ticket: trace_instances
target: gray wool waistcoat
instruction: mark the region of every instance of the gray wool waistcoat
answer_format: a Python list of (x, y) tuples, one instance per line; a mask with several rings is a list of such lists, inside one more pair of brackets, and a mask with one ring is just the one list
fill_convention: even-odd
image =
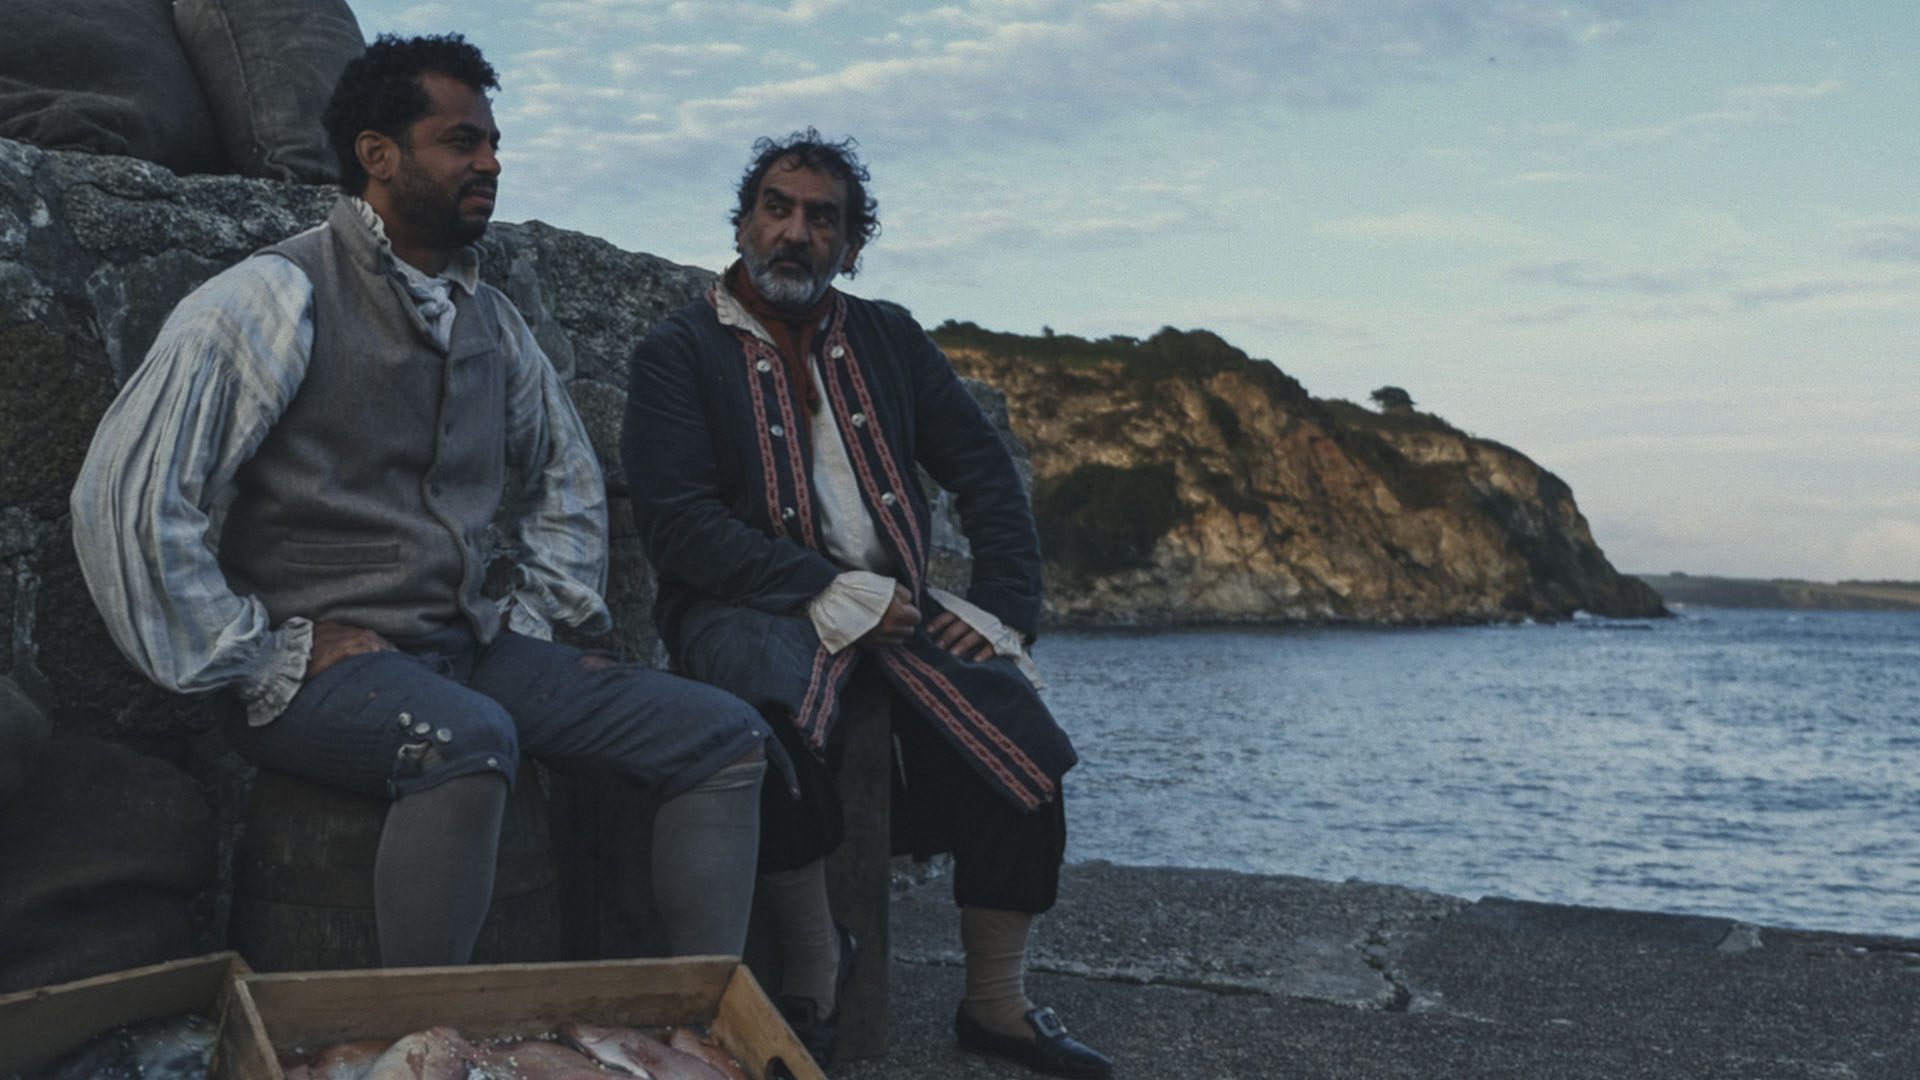
[(442, 350), (400, 281), (383, 267), (384, 252), (355, 209), (342, 199), (324, 225), (258, 253), (289, 258), (313, 283), (314, 347), (303, 383), (252, 459), (238, 472), (220, 543), (220, 561), (236, 591), (261, 598), (276, 625), (295, 615), (372, 629), (390, 638), (415, 637), (466, 619), (483, 642), (498, 631), (498, 606), (482, 596), (488, 526), (501, 501), (504, 480), (505, 384), (495, 297), (485, 285), (473, 297), (454, 289), (456, 313), (448, 348)]

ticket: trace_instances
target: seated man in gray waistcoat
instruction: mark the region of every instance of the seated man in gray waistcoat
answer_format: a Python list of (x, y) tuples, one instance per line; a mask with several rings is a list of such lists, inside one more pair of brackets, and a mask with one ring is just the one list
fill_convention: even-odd
[[(265, 250), (213, 278), (181, 302), (101, 423), (72, 497), (76, 547), (87, 582), (121, 650), (163, 688), (231, 695), (230, 741), (256, 764), (391, 801), (373, 870), (380, 959), (389, 966), (467, 962), (489, 904), (503, 806), (523, 754), (565, 769), (640, 781), (664, 799), (654, 827), (652, 881), (671, 953), (740, 953), (756, 867), (758, 798), (770, 728), (739, 699), (705, 686), (551, 642), (554, 622), (598, 632), (608, 626), (606, 493), (595, 454), (557, 374), (504, 294), (480, 282), (474, 250), (495, 205), (498, 133), (485, 91), (498, 81), (477, 48), (451, 35), (404, 40), (384, 35), (344, 71), (324, 114), (345, 189), (325, 224)], [(525, 509), (516, 523), (516, 587), (503, 601), (482, 594), (490, 523), (506, 497)]]

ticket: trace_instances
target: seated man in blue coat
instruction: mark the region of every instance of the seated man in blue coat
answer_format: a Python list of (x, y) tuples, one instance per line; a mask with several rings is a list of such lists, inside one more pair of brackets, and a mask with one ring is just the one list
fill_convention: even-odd
[[(1026, 651), (1040, 614), (1042, 566), (1031, 509), (1012, 460), (993, 427), (928, 336), (900, 310), (832, 289), (879, 229), (866, 171), (848, 142), (830, 144), (811, 131), (756, 143), (733, 216), (739, 257), (707, 294), (656, 327), (635, 356), (622, 451), (645, 548), (660, 577), (655, 619), (680, 671), (743, 696), (769, 717), (799, 768), (797, 786), (778, 776), (763, 792), (760, 886), (782, 937), (781, 1009), (818, 1057), (831, 1053), (841, 948), (828, 908), (823, 860), (842, 838), (841, 811), (832, 786), (847, 714), (885, 702), (897, 750), (893, 831), (897, 845), (920, 855), (952, 851), (967, 981), (955, 1024), (960, 1046), (1066, 1076), (1105, 1077), (1109, 1060), (1068, 1035), (1056, 1014), (1026, 999), (1022, 971), (1031, 921), (1054, 904), (1066, 837), (1060, 780), (1076, 759), (1070, 743), (1038, 697)], [(928, 581), (931, 514), (915, 465), (953, 494), (972, 551), (972, 581), (963, 599)]]

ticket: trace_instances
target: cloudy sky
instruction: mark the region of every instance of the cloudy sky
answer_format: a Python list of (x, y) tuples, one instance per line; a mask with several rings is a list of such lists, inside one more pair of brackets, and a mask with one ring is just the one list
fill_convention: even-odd
[(1601, 545), (1622, 570), (1822, 578), (1920, 578), (1920, 146), (1920, 18), (1909, 0), (973, 0), (929, 4), (861, 0), (349, 0), (365, 33), (465, 31), (502, 71), (495, 111), (505, 133), (500, 220), (541, 219), (682, 262), (720, 269), (729, 258), (728, 200), (754, 137), (809, 126), (857, 138), (871, 166), (884, 230), (849, 290), (903, 302), (928, 326), (953, 317), (1013, 332), (1147, 336), (1162, 326), (1209, 329), (1301, 380), (1314, 395), (1362, 401), (1386, 383), (1462, 428), (1519, 448), (1569, 482)]

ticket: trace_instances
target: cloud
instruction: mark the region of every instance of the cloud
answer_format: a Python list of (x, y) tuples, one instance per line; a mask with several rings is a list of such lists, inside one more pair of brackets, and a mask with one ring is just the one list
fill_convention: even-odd
[(1778, 499), (1770, 505), (1787, 512), (1833, 516), (1882, 518), (1898, 514), (1920, 519), (1920, 493), (1897, 493), (1891, 494), (1843, 498), (1824, 494), (1808, 494)]
[(1515, 175), (1503, 182), (1509, 186), (1560, 185), (1579, 183), (1590, 181), (1592, 177), (1578, 172), (1545, 170), (1538, 170)]
[(683, 0), (670, 5), (669, 11), (677, 18), (689, 20), (784, 24), (805, 24), (817, 22), (836, 11), (850, 6), (851, 0), (794, 0), (786, 6), (750, 2), (722, 3), (711, 0)]
[(1893, 218), (1859, 223), (1849, 228), (1855, 237), (1851, 250), (1856, 256), (1875, 261), (1909, 263), (1920, 263), (1920, 219), (1906, 218)]
[(1493, 214), (1484, 212), (1464, 213), (1419, 210), (1392, 215), (1356, 217), (1329, 222), (1320, 227), (1320, 231), (1329, 235), (1359, 239), (1402, 240), (1450, 244), (1466, 243), (1501, 246), (1530, 243), (1538, 239), (1538, 233)]
[(1547, 262), (1519, 265), (1507, 268), (1502, 275), (1509, 280), (1546, 283), (1569, 289), (1633, 293), (1650, 296), (1674, 296), (1691, 292), (1717, 278), (1717, 274), (1705, 271), (1646, 270), (1632, 271), (1599, 271), (1579, 259), (1564, 259)]
[(1856, 575), (1876, 579), (1920, 580), (1920, 520), (1887, 518), (1874, 521), (1850, 534), (1844, 544), (1845, 559)]
[(1791, 118), (1797, 105), (1830, 97), (1843, 92), (1844, 84), (1835, 78), (1816, 83), (1802, 84), (1774, 84), (1734, 87), (1723, 91), (1720, 108), (1688, 114), (1664, 123), (1617, 129), (1602, 134), (1596, 140), (1602, 144), (1645, 143), (1695, 137), (1712, 130), (1779, 122)]
[(456, 9), (452, 4), (436, 2), (403, 5), (387, 18), (378, 22), (360, 19), (362, 34), (369, 39), (382, 32), (390, 32), (408, 35), (444, 32), (455, 21)]
[(1882, 301), (1899, 298), (1911, 299), (1912, 285), (1878, 280), (1824, 277), (1809, 277), (1760, 284), (1735, 290), (1732, 295), (1734, 306), (1743, 309), (1802, 305), (1823, 301)]
[(1561, 326), (1591, 314), (1596, 310), (1592, 305), (1567, 303), (1535, 308), (1512, 309), (1491, 314), (1492, 321), (1505, 325), (1520, 327), (1549, 326)]
[[(837, 0), (802, 0), (786, 6), (753, 3), (672, 5), (665, 10), (693, 25), (733, 28), (730, 40), (755, 38), (755, 22), (803, 23), (821, 32), (853, 32), (879, 49), (861, 58), (805, 77), (733, 81), (726, 89), (681, 101), (667, 129), (646, 132), (659, 152), (682, 152), (717, 139), (732, 143), (764, 126), (769, 115), (846, 117), (864, 131), (905, 141), (966, 140), (1012, 132), (1039, 138), (1153, 110), (1197, 107), (1242, 109), (1277, 101), (1308, 109), (1352, 104), (1385, 80), (1432, 77), (1438, 66), (1494, 48), (1505, 54), (1556, 57), (1577, 49), (1612, 4), (1573, 5), (1505, 0), (1414, 0), (1343, 3), (1327, 0), (1251, 3), (1240, 0), (1116, 0), (1095, 4), (980, 0), (884, 19), (885, 7)], [(535, 8), (560, 40), (604, 42), (606, 25), (658, 22), (660, 5), (578, 0)], [(736, 56), (707, 57), (725, 65)]]

